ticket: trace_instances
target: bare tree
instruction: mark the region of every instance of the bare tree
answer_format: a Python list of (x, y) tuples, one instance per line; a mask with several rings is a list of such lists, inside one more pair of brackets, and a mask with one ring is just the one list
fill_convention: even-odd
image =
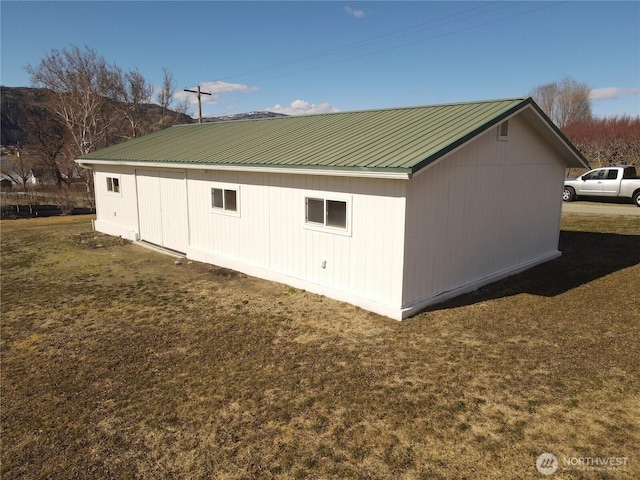
[(160, 128), (164, 128), (176, 123), (176, 119), (181, 118), (178, 116), (169, 114), (172, 111), (179, 114), (188, 115), (189, 103), (186, 99), (174, 106), (176, 85), (173, 75), (166, 67), (163, 67), (163, 80), (162, 85), (158, 92), (157, 97), (158, 102), (162, 109)]
[(63, 151), (67, 142), (67, 138), (65, 126), (58, 117), (49, 115), (43, 116), (39, 112), (31, 110), (28, 114), (25, 127), (26, 126), (29, 132), (29, 137), (30, 141), (29, 146), (35, 155), (39, 158), (41, 166), (45, 169), (48, 175), (55, 180), (57, 186), (59, 187), (70, 178), (70, 170), (72, 162), (69, 158), (63, 166), (60, 161), (64, 158)]
[(55, 99), (50, 106), (53, 113), (59, 117), (67, 129), (73, 142), (74, 150), (82, 155), (107, 145), (107, 134), (113, 112), (113, 104), (109, 99), (113, 97), (119, 81), (119, 70), (116, 66), (108, 64), (104, 58), (88, 47), (83, 50), (73, 45), (70, 49), (52, 50), (36, 65), (28, 65), (25, 70), (30, 74), (32, 85), (49, 89), (55, 93)]
[(120, 134), (125, 138), (135, 138), (146, 132), (141, 132), (141, 124), (144, 118), (144, 105), (149, 103), (153, 92), (153, 88), (139, 71), (133, 70), (123, 73), (119, 67), (115, 67), (116, 72), (115, 81), (115, 91), (116, 109), (122, 113), (125, 121), (129, 127), (129, 135)]
[(186, 98), (183, 100), (178, 104), (174, 107), (174, 111), (179, 114), (188, 115), (190, 115), (190, 105), (189, 100)]
[(575, 122), (588, 120), (592, 118), (592, 113), (590, 97), (590, 89), (587, 84), (579, 82), (569, 77), (565, 77), (559, 81), (546, 84), (535, 87), (529, 94), (558, 127), (563, 128)]
[(586, 158), (592, 167), (601, 167), (624, 164), (635, 165), (637, 170), (640, 170), (640, 117), (633, 117), (625, 116), (619, 117), (613, 117), (597, 118), (582, 122), (576, 122), (563, 129), (563, 132)]
[(163, 67), (163, 80), (162, 85), (158, 93), (158, 102), (162, 108), (161, 125), (162, 129), (165, 125), (165, 121), (167, 113), (172, 103), (176, 87), (175, 82), (171, 73), (166, 67)]
[[(118, 100), (123, 94), (123, 84), (128, 97), (143, 98), (146, 82), (140, 81), (138, 72), (130, 72), (128, 77), (114, 64), (110, 64), (93, 50), (85, 46), (83, 50), (73, 45), (70, 49), (52, 50), (36, 65), (27, 65), (26, 70), (30, 75), (32, 86), (47, 88), (52, 94), (46, 107), (62, 127), (62, 132), (56, 130), (55, 126), (47, 125), (43, 115), (36, 119), (37, 126), (33, 126), (36, 139), (36, 147), (49, 170), (53, 170), (58, 188), (56, 193), (60, 195), (59, 205), (66, 213), (72, 208), (73, 198), (69, 181), (78, 174), (72, 161), (76, 157), (107, 146), (110, 142), (110, 135), (121, 136), (113, 132), (116, 118), (123, 116), (117, 111)], [(132, 126), (133, 135), (137, 135), (137, 120), (133, 114), (126, 118)], [(87, 191), (91, 191), (91, 177), (85, 174)], [(59, 162), (60, 158), (66, 160), (64, 176)]]

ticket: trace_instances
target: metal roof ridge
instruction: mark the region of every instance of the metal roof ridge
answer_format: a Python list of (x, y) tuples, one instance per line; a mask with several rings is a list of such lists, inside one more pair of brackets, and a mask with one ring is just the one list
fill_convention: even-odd
[(460, 102), (447, 102), (439, 104), (430, 104), (389, 107), (385, 107), (366, 109), (352, 110), (333, 112), (328, 112), (304, 115), (291, 115), (284, 117), (278, 117), (266, 118), (263, 120), (305, 117), (346, 114), (361, 113), (368, 113), (401, 110), (409, 110), (429, 108), (449, 107), (490, 103), (515, 102), (524, 102), (528, 100), (528, 97), (515, 97), (511, 98), (493, 99), (464, 101)]
[(171, 127), (191, 127), (200, 126), (200, 127), (234, 123), (266, 121), (275, 120), (285, 120), (303, 118), (329, 116), (334, 116), (351, 114), (381, 112), (435, 108), (450, 107), (491, 103), (514, 102), (525, 102), (530, 99), (526, 97), (514, 97), (512, 98), (492, 99), (457, 102), (451, 102), (436, 104), (413, 105), (401, 107), (387, 107), (331, 112), (327, 112), (298, 115), (287, 115), (280, 117), (252, 118), (213, 122), (196, 123), (175, 125)]

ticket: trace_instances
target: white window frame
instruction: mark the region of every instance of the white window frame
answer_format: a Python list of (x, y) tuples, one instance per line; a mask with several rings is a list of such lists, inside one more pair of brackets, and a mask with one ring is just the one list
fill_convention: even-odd
[[(307, 191), (302, 194), (302, 224), (304, 229), (348, 236), (352, 236), (352, 196), (348, 195), (338, 194), (330, 192)], [(326, 207), (327, 201), (346, 202), (346, 228), (334, 227), (326, 225), (327, 208)], [(307, 221), (307, 199), (316, 199), (324, 201), (324, 224)]]
[[(120, 175), (116, 175), (110, 174), (105, 177), (107, 186), (106, 185), (107, 194), (122, 197), (122, 184)], [(117, 182), (117, 192), (114, 188), (114, 181)]]
[[(211, 211), (212, 213), (236, 217), (240, 217), (241, 207), (240, 199), (241, 195), (240, 189), (240, 185), (235, 184), (217, 183), (211, 183), (209, 190), (209, 199)], [(226, 203), (224, 191), (235, 191), (236, 195), (236, 210), (227, 210), (225, 204)], [(213, 204), (213, 193), (214, 189), (219, 189), (223, 191), (223, 207), (215, 207)]]

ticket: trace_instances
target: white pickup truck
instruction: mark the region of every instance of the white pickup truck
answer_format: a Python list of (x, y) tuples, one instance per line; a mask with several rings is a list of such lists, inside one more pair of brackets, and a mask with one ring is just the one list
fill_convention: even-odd
[(567, 178), (564, 183), (562, 199), (567, 202), (576, 200), (579, 196), (600, 197), (610, 197), (631, 198), (633, 202), (636, 206), (640, 207), (640, 177), (637, 177), (635, 166), (617, 166), (613, 167), (599, 168), (588, 172), (576, 178)]

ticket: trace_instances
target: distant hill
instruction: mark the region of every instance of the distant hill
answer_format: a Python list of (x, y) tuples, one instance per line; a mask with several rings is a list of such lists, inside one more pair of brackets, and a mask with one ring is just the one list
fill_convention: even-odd
[(203, 123), (207, 123), (227, 121), (244, 120), (258, 119), (269, 118), (284, 117), (288, 115), (267, 111), (253, 111), (253, 112), (234, 114), (223, 115), (203, 118)]
[[(23, 87), (10, 87), (0, 86), (1, 108), (0, 143), (4, 146), (29, 143), (28, 117), (45, 118), (51, 114), (46, 107), (47, 102), (51, 99), (53, 92), (47, 89)], [(203, 118), (203, 123), (266, 118), (287, 116), (282, 114), (266, 111), (254, 111), (254, 112), (225, 115)], [(162, 116), (162, 108), (156, 104), (147, 104), (143, 106), (147, 116), (143, 130), (147, 132), (159, 129)], [(194, 123), (198, 121), (185, 114), (169, 111), (172, 124), (183, 124)]]
[(0, 105), (1, 118), (0, 133), (2, 145), (13, 145), (19, 142), (23, 143), (27, 141), (27, 135), (24, 127), (27, 115), (30, 111), (43, 116), (49, 114), (45, 112), (44, 105), (52, 92), (42, 89), (15, 87), (7, 87), (1, 86), (0, 93), (1, 100)]
[[(29, 133), (27, 127), (29, 117), (44, 118), (52, 114), (44, 107), (54, 94), (49, 89), (21, 87), (10, 87), (0, 86), (0, 92), (1, 118), (0, 133), (2, 145), (14, 145), (19, 142), (25, 144), (29, 142)], [(162, 117), (162, 108), (155, 104), (147, 104), (142, 107), (146, 112), (145, 131), (157, 130)], [(172, 111), (167, 114), (172, 120), (173, 124), (193, 123), (195, 121), (190, 116)]]

